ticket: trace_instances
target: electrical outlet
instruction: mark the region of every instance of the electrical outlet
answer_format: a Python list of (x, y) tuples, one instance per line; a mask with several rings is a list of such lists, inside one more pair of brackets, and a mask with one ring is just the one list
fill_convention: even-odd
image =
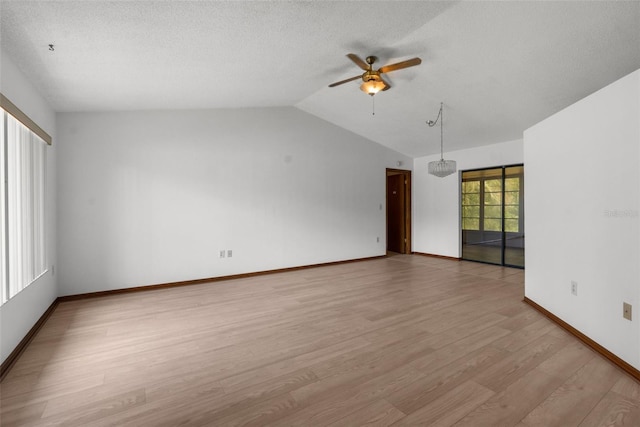
[(230, 258), (233, 256), (233, 251), (231, 250), (227, 250), (227, 257)]
[(632, 319), (632, 308), (631, 304), (624, 302), (623, 303), (623, 318), (624, 318), (631, 321)]
[(226, 251), (224, 250), (220, 250), (219, 254), (219, 258), (225, 258)]
[(578, 285), (576, 281), (571, 281), (571, 291), (572, 295), (577, 296), (578, 292)]

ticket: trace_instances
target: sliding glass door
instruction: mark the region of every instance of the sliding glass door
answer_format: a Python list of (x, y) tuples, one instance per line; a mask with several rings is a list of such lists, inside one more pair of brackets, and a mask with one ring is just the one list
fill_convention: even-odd
[(461, 196), (462, 255), (462, 259), (524, 268), (524, 208), (523, 204), (524, 178), (524, 169), (522, 165), (486, 169), (462, 171)]

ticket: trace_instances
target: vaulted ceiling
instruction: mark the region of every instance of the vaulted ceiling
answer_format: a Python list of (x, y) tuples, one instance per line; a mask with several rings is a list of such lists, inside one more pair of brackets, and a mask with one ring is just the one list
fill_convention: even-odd
[[(58, 112), (158, 109), (183, 109), (293, 106), (412, 157), (439, 153), (439, 131), (426, 126), (425, 121), (436, 118), (440, 102), (445, 102), (445, 151), (455, 150), (522, 138), (523, 130), (640, 67), (640, 1), (516, 1), (511, 2), (359, 1), (4, 1), (0, 2), (1, 47)], [(359, 81), (328, 89), (330, 83), (362, 73), (345, 55), (351, 52), (360, 56), (377, 55), (380, 65), (419, 56), (423, 65), (387, 74), (392, 88), (371, 98), (359, 90)]]

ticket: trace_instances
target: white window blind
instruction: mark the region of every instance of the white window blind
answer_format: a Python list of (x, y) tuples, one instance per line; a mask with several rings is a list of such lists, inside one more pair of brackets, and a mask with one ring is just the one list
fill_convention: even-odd
[(2, 109), (2, 125), (1, 172), (3, 183), (0, 198), (1, 210), (0, 215), (3, 237), (0, 263), (2, 271), (2, 303), (4, 303), (30, 284), (47, 271), (45, 236), (45, 197), (46, 175), (46, 143), (37, 135), (10, 114)]

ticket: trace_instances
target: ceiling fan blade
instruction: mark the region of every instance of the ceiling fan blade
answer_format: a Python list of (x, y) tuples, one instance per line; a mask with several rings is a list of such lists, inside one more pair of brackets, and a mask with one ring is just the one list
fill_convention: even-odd
[(385, 91), (391, 88), (391, 86), (388, 81), (383, 78), (380, 75), (380, 79), (385, 85), (385, 87), (381, 90), (384, 91)]
[(368, 64), (359, 57), (352, 53), (345, 55), (349, 58), (357, 65), (362, 69), (366, 71), (370, 69), (369, 68)]
[(363, 76), (359, 75), (341, 81), (330, 84), (329, 87), (334, 87), (348, 82), (353, 81), (362, 77)]
[(416, 57), (416, 58), (411, 59), (397, 63), (388, 65), (381, 67), (378, 71), (381, 73), (386, 73), (397, 70), (414, 66), (421, 64), (421, 59)]

